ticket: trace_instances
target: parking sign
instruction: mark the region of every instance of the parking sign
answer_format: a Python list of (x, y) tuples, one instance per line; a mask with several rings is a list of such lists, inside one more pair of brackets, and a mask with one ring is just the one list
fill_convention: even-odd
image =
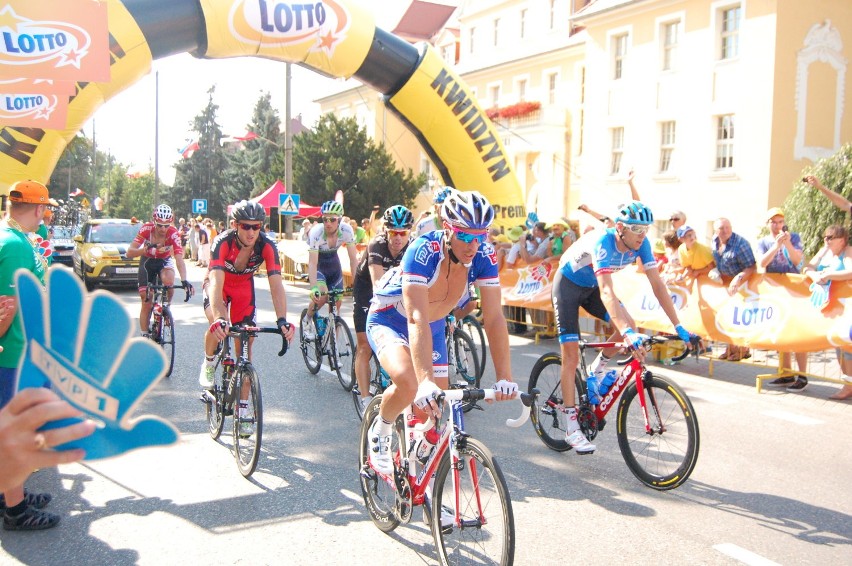
[(192, 208), (193, 214), (207, 214), (207, 199), (192, 199)]

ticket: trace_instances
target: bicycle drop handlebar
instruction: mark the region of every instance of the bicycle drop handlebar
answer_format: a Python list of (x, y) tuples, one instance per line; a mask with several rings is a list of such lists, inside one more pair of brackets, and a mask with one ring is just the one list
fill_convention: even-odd
[[(281, 349), (278, 353), (279, 357), (284, 356), (288, 350), (289, 346), (290, 345), (278, 327), (260, 327), (245, 325), (238, 325), (234, 326), (228, 326), (227, 331), (231, 337), (240, 338), (243, 333), (253, 336), (263, 333), (274, 334), (278, 334), (282, 339), (282, 345)], [(290, 326), (288, 322), (288, 327)]]
[[(459, 389), (443, 390), (436, 398), (439, 404), (443, 404), (446, 401), (477, 401), (481, 400), (494, 401), (496, 396), (497, 391), (489, 388), (487, 389)], [(531, 394), (518, 391), (518, 395), (512, 399), (522, 402), (523, 407), (521, 415), (516, 419), (506, 419), (506, 425), (513, 428), (521, 427), (529, 418), (531, 412), (526, 409), (532, 406), (540, 392), (538, 389), (534, 389)], [(432, 427), (434, 424), (430, 418), (426, 423), (421, 423), (417, 424), (413, 427), (415, 431), (424, 432)]]
[(184, 302), (188, 302), (190, 298), (190, 292), (189, 288), (185, 288), (179, 285), (166, 285), (152, 284), (147, 286), (148, 292), (149, 297), (152, 290), (156, 290), (163, 289), (161, 290), (180, 289), (184, 289), (185, 293), (185, 297)]
[[(687, 348), (685, 348), (683, 353), (677, 356), (674, 356), (670, 359), (675, 362), (680, 361), (684, 359), (691, 354), (698, 358), (700, 352), (699, 343), (701, 338), (695, 337), (690, 340)], [(655, 335), (648, 338), (643, 345), (647, 348), (657, 344), (662, 344), (671, 341), (682, 341), (679, 337), (666, 335)], [(616, 361), (617, 365), (623, 366), (630, 362), (633, 358), (629, 357)], [(609, 343), (614, 347), (621, 347), (630, 350), (630, 344), (626, 343)], [(597, 347), (601, 347), (601, 344), (588, 343), (587, 346)]]

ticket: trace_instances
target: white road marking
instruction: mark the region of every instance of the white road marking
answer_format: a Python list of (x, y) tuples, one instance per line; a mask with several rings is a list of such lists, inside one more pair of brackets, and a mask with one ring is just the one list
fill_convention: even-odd
[(771, 411), (764, 411), (760, 414), (767, 416), (794, 423), (794, 424), (807, 425), (820, 425), (824, 424), (824, 421), (796, 414), (788, 411), (773, 410)]
[(744, 564), (751, 566), (780, 566), (780, 564), (731, 543), (723, 543), (713, 546), (714, 549)]

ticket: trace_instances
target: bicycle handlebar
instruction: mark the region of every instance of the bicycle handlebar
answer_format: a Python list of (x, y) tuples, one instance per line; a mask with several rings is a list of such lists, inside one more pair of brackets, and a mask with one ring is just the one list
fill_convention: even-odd
[[(438, 395), (436, 400), (441, 404), (445, 401), (471, 401), (486, 400), (491, 401), (495, 400), (497, 391), (494, 389), (458, 389), (444, 390)], [(521, 426), (529, 419), (530, 411), (526, 410), (534, 403), (536, 398), (540, 393), (539, 389), (534, 389), (532, 393), (526, 393), (519, 391), (517, 395), (513, 400), (517, 400), (521, 402), (524, 408), (520, 416), (516, 419), (506, 419), (506, 425), (513, 428), (517, 428)], [(432, 419), (428, 419), (426, 423), (416, 424), (413, 429), (419, 432), (424, 432), (433, 426)]]
[[(282, 345), (281, 349), (278, 353), (279, 357), (284, 356), (288, 350), (289, 346), (290, 345), (278, 327), (261, 327), (245, 325), (235, 325), (233, 326), (229, 326), (226, 330), (231, 337), (240, 338), (241, 334), (244, 332), (252, 336), (263, 333), (278, 334), (282, 339)], [(288, 327), (290, 326), (288, 322)]]
[[(671, 360), (676, 362), (684, 359), (691, 354), (698, 358), (700, 351), (699, 344), (700, 338), (696, 336), (690, 339), (689, 343), (682, 354), (672, 357)], [(682, 341), (679, 337), (667, 335), (655, 335), (649, 337), (643, 344), (646, 348), (658, 344), (662, 344), (671, 341)], [(615, 342), (606, 347), (621, 347), (629, 350), (631, 345), (626, 342)], [(628, 357), (624, 359), (616, 361), (617, 365), (622, 366), (630, 362), (633, 357)], [(602, 344), (588, 343), (587, 346), (602, 347)]]
[(167, 285), (155, 284), (151, 284), (147, 286), (149, 296), (150, 295), (151, 290), (157, 290), (184, 289), (185, 293), (185, 297), (184, 302), (188, 302), (190, 298), (190, 292), (189, 288), (185, 288), (180, 285)]

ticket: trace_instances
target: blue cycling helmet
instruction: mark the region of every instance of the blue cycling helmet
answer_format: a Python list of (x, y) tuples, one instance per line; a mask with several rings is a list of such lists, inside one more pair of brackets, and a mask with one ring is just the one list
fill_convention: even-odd
[(494, 209), (483, 195), (476, 191), (461, 192), (451, 188), (442, 205), (442, 217), (450, 225), (463, 230), (483, 231), (488, 229), (494, 220)]
[(434, 204), (442, 204), (450, 193), (450, 192), (454, 190), (451, 186), (444, 186), (436, 191), (434, 198)]
[(383, 217), (386, 227), (390, 229), (409, 229), (412, 227), (414, 219), (410, 210), (402, 205), (397, 205), (389, 208), (385, 211)]
[(324, 202), (321, 207), (321, 214), (324, 215), (339, 216), (343, 216), (344, 212), (343, 204), (333, 200)]
[(642, 203), (638, 201), (633, 201), (623, 205), (619, 209), (618, 215), (615, 219), (616, 222), (621, 222), (625, 224), (645, 225), (649, 225), (653, 223), (654, 219), (652, 211)]

